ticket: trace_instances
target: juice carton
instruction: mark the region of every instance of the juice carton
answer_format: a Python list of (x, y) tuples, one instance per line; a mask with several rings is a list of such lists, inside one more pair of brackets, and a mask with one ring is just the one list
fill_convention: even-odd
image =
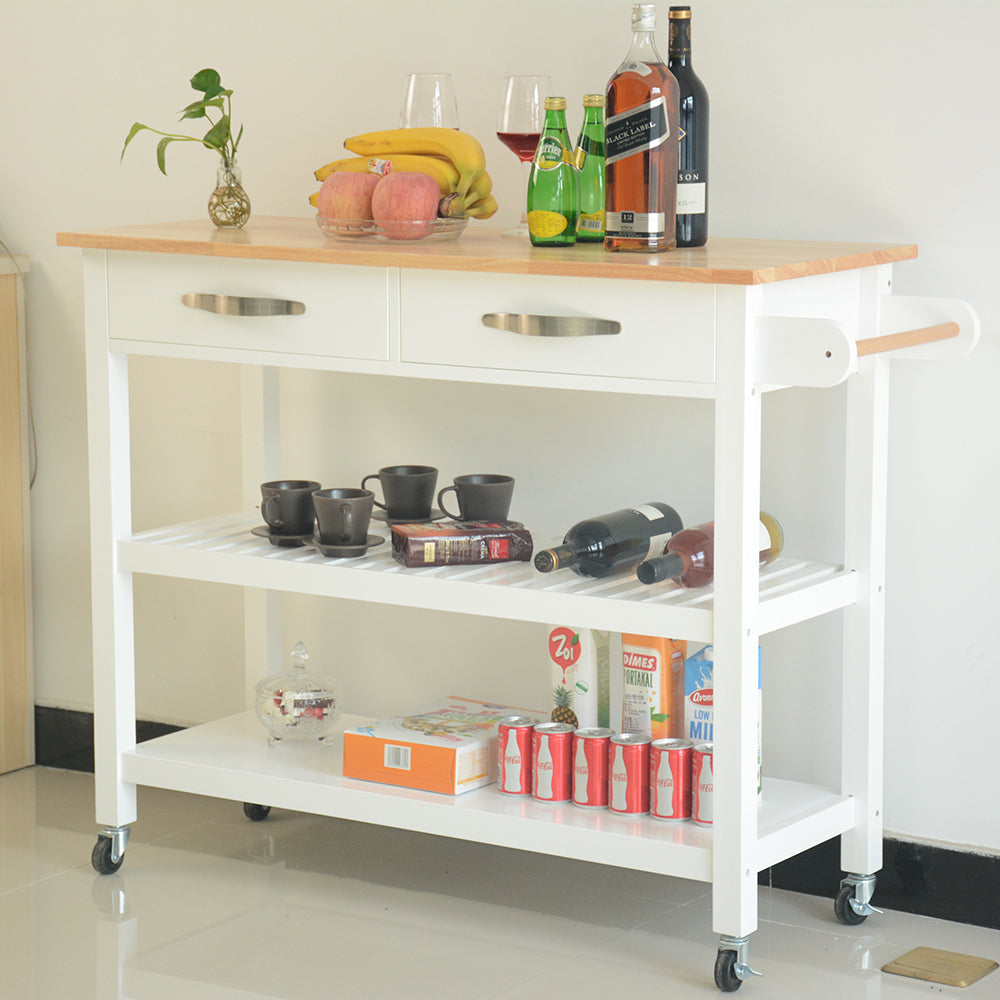
[(686, 641), (630, 634), (622, 634), (623, 691), (622, 730), (626, 732), (648, 735), (655, 739), (667, 737), (679, 737), (683, 735)]
[(455, 795), (495, 782), (497, 778), (497, 726), (499, 719), (512, 714), (527, 715), (543, 722), (544, 713), (452, 696), (422, 711), (409, 715), (391, 717), (345, 730), (343, 776)]
[[(715, 740), (714, 723), (714, 651), (712, 645), (706, 645), (687, 657), (685, 673), (684, 737), (696, 742), (711, 742)], [(761, 771), (762, 748), (761, 717), (762, 712), (761, 693), (761, 650), (758, 646), (758, 675), (756, 712), (757, 770), (758, 795), (762, 790)]]
[(614, 650), (618, 649), (619, 639), (618, 634), (600, 630), (553, 625), (548, 627), (547, 650), (553, 696), (551, 720), (570, 724), (576, 727), (609, 727), (612, 716), (611, 664)]

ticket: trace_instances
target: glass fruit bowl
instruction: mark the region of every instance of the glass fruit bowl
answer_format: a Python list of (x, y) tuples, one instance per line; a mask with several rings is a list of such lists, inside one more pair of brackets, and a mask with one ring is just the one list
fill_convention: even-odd
[(318, 214), (316, 218), (319, 227), (327, 237), (340, 240), (357, 240), (361, 238), (373, 238), (396, 242), (415, 242), (425, 240), (444, 240), (457, 239), (464, 231), (468, 223), (468, 217), (456, 218), (436, 218), (432, 220), (398, 221), (379, 223), (369, 220), (346, 220)]
[(309, 656), (305, 646), (299, 641), (291, 652), (292, 666), (288, 673), (266, 677), (256, 685), (256, 715), (269, 733), (268, 744), (273, 746), (283, 741), (331, 743), (330, 735), (341, 712), (341, 699), (338, 687), (335, 683), (306, 669)]

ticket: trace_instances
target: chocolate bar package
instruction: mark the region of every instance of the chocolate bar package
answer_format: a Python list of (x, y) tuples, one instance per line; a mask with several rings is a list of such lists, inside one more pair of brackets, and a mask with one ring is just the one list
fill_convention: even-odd
[(392, 525), (392, 549), (394, 559), (408, 567), (495, 563), (509, 561), (529, 561), (532, 555), (533, 545), (530, 533), (520, 522), (441, 521), (431, 523)]

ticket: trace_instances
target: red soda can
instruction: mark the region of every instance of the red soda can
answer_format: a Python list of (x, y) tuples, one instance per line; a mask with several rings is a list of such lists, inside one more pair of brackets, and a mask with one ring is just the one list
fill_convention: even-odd
[(532, 732), (535, 720), (525, 716), (511, 715), (498, 720), (498, 789), (502, 792), (514, 795), (530, 795), (532, 787)]
[(667, 738), (653, 741), (650, 748), (649, 774), (650, 788), (650, 815), (658, 820), (677, 821), (689, 820), (692, 815), (691, 786), (693, 741), (685, 739)]
[(577, 805), (586, 808), (606, 808), (608, 804), (608, 766), (609, 756), (608, 749), (612, 731), (606, 728), (578, 728), (573, 735), (573, 802)]
[(713, 743), (702, 743), (694, 746), (692, 753), (692, 817), (694, 822), (704, 825), (711, 825), (713, 821)]
[(615, 813), (629, 815), (646, 813), (649, 809), (649, 753), (651, 737), (639, 734), (622, 733), (612, 737), (609, 742), (609, 808)]
[(563, 723), (545, 722), (534, 725), (532, 736), (533, 782), (532, 795), (537, 801), (560, 802), (570, 801), (572, 797), (572, 740), (574, 727)]

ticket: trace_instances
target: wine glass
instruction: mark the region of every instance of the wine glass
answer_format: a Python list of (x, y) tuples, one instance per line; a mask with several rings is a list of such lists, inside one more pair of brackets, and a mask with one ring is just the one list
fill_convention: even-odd
[(507, 237), (528, 237), (527, 208), (527, 191), (531, 165), (543, 126), (545, 97), (552, 93), (551, 79), (544, 75), (531, 76), (508, 76), (505, 81), (497, 126), (497, 138), (516, 155), (522, 165), (522, 216), (516, 227), (503, 233)]
[(405, 128), (430, 126), (459, 129), (457, 103), (453, 81), (450, 74), (434, 73), (417, 73), (408, 75), (400, 116), (400, 127)]

